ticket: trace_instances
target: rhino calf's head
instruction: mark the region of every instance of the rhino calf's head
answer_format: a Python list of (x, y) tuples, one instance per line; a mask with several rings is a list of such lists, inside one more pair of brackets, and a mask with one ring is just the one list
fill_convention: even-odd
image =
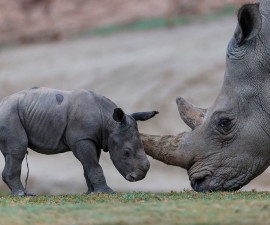
[(112, 160), (115, 166), (122, 176), (127, 180), (132, 182), (140, 180), (144, 178), (149, 170), (150, 164), (144, 151), (144, 149), (140, 138), (136, 121), (144, 121), (150, 119), (158, 113), (157, 111), (145, 112), (134, 113), (130, 115), (126, 115), (121, 108), (116, 108), (113, 114), (113, 118), (117, 123), (114, 127), (113, 131), (109, 134), (108, 141), (108, 149)]

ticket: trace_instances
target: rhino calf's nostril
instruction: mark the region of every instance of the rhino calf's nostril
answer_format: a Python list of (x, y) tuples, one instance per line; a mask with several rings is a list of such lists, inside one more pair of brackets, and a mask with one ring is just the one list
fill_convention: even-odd
[(127, 180), (131, 182), (137, 181), (136, 180), (136, 175), (132, 174), (128, 174), (126, 177)]

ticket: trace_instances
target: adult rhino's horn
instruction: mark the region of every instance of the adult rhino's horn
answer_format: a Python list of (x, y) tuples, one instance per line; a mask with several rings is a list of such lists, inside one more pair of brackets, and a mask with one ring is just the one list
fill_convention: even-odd
[(146, 154), (168, 165), (178, 166), (187, 169), (189, 168), (193, 161), (194, 155), (195, 154), (191, 152), (186, 150), (184, 146), (185, 146), (185, 139), (184, 137), (185, 133), (181, 133), (177, 135), (164, 135), (164, 136), (144, 134), (140, 133), (141, 140), (143, 144)]
[(177, 97), (176, 102), (178, 109), (180, 115), (183, 121), (193, 130), (197, 127), (202, 123), (204, 118), (207, 111), (206, 109), (199, 108), (190, 103), (183, 98), (181, 97)]

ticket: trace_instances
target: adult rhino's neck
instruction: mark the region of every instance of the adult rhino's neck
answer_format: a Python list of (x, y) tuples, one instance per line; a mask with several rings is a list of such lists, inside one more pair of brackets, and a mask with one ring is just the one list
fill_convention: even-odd
[(117, 108), (116, 104), (114, 103), (109, 99), (103, 96), (96, 94), (95, 93), (100, 110), (102, 123), (101, 127), (101, 131), (102, 135), (101, 142), (102, 149), (105, 151), (108, 151), (108, 140), (110, 133), (112, 133), (116, 126), (117, 126), (117, 122), (113, 120), (113, 113), (115, 108)]

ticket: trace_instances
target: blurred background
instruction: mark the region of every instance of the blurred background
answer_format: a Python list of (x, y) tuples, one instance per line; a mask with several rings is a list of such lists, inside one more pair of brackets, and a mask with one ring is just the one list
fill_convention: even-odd
[[(157, 110), (161, 113), (152, 120), (139, 123), (140, 132), (155, 134), (175, 134), (188, 130), (179, 117), (174, 98), (180, 95), (201, 107), (209, 107), (215, 99), (222, 85), (225, 62), (226, 46), (236, 26), (236, 10), (244, 1), (238, 0), (109, 0), (0, 0), (0, 97), (34, 86), (44, 86), (68, 90), (77, 89), (89, 89), (105, 95), (128, 113), (149, 110)], [(28, 189), (38, 194), (49, 194), (81, 193), (87, 190), (84, 179), (82, 167), (72, 153), (67, 153), (49, 156), (38, 154), (30, 150), (28, 158), (30, 169)], [(151, 158), (151, 168), (144, 180), (134, 183), (127, 182), (113, 166), (107, 153), (102, 153), (101, 163), (109, 186), (116, 191), (179, 191), (190, 188), (189, 180), (185, 170), (164, 164)], [(244, 189), (270, 190), (269, 169), (248, 185)], [(8, 189), (1, 180), (0, 187), (1, 192), (8, 192)], [(4, 159), (0, 155), (0, 170), (4, 169)], [(26, 164), (24, 160), (22, 181), (24, 181), (26, 172)]]

